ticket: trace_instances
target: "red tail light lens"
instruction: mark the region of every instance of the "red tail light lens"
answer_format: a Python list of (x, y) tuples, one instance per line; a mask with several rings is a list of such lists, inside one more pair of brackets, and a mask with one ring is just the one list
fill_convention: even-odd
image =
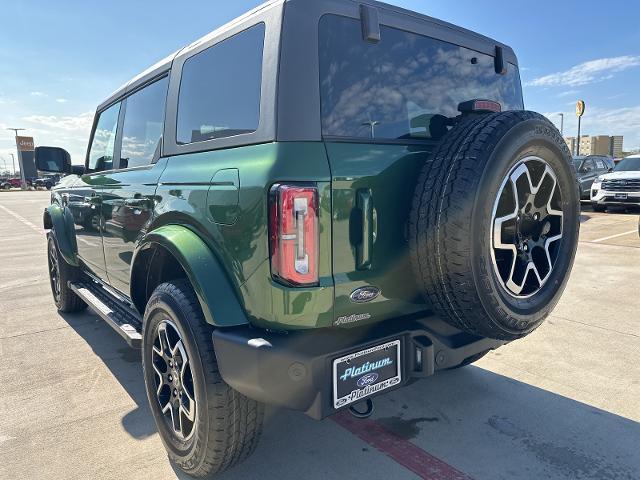
[(475, 99), (469, 101), (463, 102), (459, 104), (458, 109), (461, 113), (484, 112), (502, 112), (502, 108), (501, 103), (490, 100)]
[(318, 243), (318, 187), (305, 185), (276, 185), (271, 189), (270, 208), (271, 269), (273, 277), (285, 283), (296, 286), (304, 286), (318, 284), (318, 256), (319, 252)]

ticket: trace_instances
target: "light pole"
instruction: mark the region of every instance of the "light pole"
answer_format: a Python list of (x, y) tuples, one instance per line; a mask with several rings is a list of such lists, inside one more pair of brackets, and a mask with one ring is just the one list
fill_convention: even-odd
[(370, 121), (362, 123), (363, 126), (369, 126), (371, 131), (371, 138), (374, 139), (375, 139), (375, 127), (379, 125), (380, 123), (379, 121), (371, 120)]
[(10, 153), (10, 154), (12, 158), (13, 171), (13, 175), (14, 177), (16, 173), (15, 162), (15, 155), (12, 153)]
[(558, 113), (561, 119), (561, 125), (560, 123), (561, 128), (560, 129), (562, 137), (563, 135), (563, 131), (564, 117), (564, 113)]
[[(15, 138), (16, 148), (18, 155), (19, 160), (20, 158), (20, 150), (18, 144), (18, 133), (19, 131), (23, 131), (26, 129), (22, 128), (8, 128), (5, 130), (13, 131), (15, 135)], [(21, 185), (23, 189), (26, 187), (26, 179), (24, 178), (24, 174), (23, 169), (21, 164)], [(15, 160), (14, 162), (14, 177), (15, 175)]]

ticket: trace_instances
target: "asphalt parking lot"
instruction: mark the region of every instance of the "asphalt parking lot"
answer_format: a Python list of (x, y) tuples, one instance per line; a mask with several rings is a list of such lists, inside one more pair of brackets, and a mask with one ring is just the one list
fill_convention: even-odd
[[(363, 422), (344, 415), (317, 423), (298, 413), (269, 409), (263, 438), (253, 458), (219, 478), (244, 479), (430, 478), (435, 479), (640, 479), (640, 243), (637, 213), (595, 213), (585, 208), (576, 264), (566, 293), (550, 319), (527, 339), (506, 346), (465, 369), (444, 373), (377, 399), (375, 416)], [(138, 352), (130, 350), (117, 334), (93, 313), (63, 316), (55, 311), (49, 288), (41, 213), (49, 198), (48, 192), (0, 192), (0, 379), (0, 479), (90, 479), (135, 478), (171, 479), (177, 476), (167, 460), (147, 406)]]

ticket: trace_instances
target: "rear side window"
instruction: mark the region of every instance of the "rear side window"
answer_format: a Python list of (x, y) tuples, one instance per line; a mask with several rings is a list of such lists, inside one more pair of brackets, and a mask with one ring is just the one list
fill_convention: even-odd
[(259, 124), (263, 53), (265, 25), (259, 24), (217, 44), (188, 59), (183, 66), (178, 103), (177, 130), (177, 143), (185, 144), (251, 133), (257, 130)]
[(406, 139), (438, 139), (447, 132), (446, 117), (458, 116), (458, 103), (477, 98), (499, 101), (503, 110), (523, 109), (521, 86), (517, 68), (509, 63), (506, 76), (495, 74), (494, 57), (443, 41), (381, 25), (381, 41), (374, 44), (363, 39), (360, 22), (354, 19), (327, 14), (321, 20), (319, 28), (320, 52), (320, 76), (323, 136), (328, 137), (347, 137), (361, 139), (401, 140)]
[(100, 171), (111, 170), (113, 167), (113, 159), (118, 121), (121, 103), (112, 106), (100, 113), (94, 134), (89, 154), (89, 160), (88, 167), (89, 171)]
[(168, 77), (164, 77), (127, 98), (125, 116), (123, 127), (120, 169), (129, 168), (150, 164), (159, 157), (164, 124), (165, 110), (168, 82)]

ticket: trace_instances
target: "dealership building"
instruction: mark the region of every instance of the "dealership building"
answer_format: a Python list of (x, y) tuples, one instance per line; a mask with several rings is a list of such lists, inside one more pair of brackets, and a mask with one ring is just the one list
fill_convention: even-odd
[[(623, 136), (614, 136), (600, 135), (596, 136), (582, 135), (579, 141), (579, 155), (608, 155), (614, 157), (621, 157), (623, 150)], [(576, 137), (565, 137), (564, 139), (571, 152), (574, 153), (576, 149)]]

